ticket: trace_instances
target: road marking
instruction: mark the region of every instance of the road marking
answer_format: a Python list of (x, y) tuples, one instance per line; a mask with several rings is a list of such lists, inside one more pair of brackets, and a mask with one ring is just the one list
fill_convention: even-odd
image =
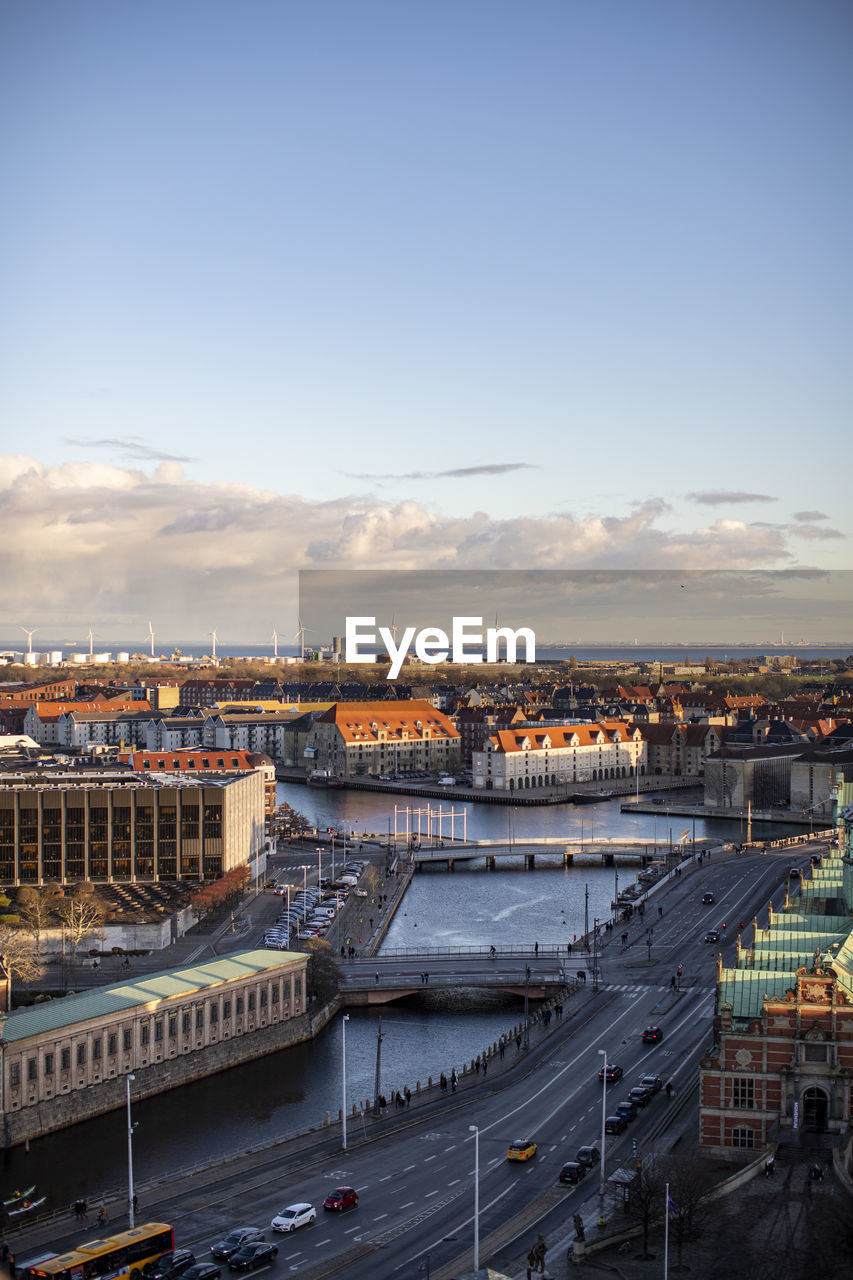
[(375, 1216), (373, 1220), (378, 1222), (388, 1217), (388, 1216), (387, 1212), (386, 1214), (382, 1214), (377, 1216)]
[(452, 1144), (451, 1146), (445, 1148), (445, 1151), (448, 1152), (456, 1149), (456, 1144)]
[(321, 1247), (328, 1243), (330, 1243), (332, 1238), (330, 1237), (316, 1243), (315, 1247)]
[(416, 1164), (412, 1164), (408, 1166), (406, 1166), (403, 1170), (403, 1172), (409, 1171), (416, 1168)]
[(362, 1229), (358, 1226), (345, 1230), (344, 1234), (351, 1234), (357, 1231), (359, 1231)]
[[(385, 1180), (389, 1180), (395, 1175), (387, 1175), (379, 1179), (380, 1182), (387, 1181)], [(411, 1166), (409, 1167), (413, 1167), (415, 1166)]]
[(439, 1190), (434, 1190), (427, 1193), (424, 1198), (429, 1198), (438, 1194), (439, 1194)]
[(413, 1206), (415, 1202), (407, 1202), (398, 1206), (400, 1210)]
[(424, 1159), (424, 1163), (425, 1163), (432, 1160), (436, 1158), (435, 1154), (429, 1156)]
[(457, 1184), (462, 1180), (460, 1179), (455, 1179), (447, 1184), (449, 1185), (447, 1186), (452, 1186)]

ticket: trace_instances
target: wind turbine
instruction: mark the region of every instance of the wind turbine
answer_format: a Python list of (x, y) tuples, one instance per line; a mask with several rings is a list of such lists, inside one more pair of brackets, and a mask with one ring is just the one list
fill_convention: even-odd
[(27, 653), (32, 655), (32, 636), (36, 633), (38, 629), (28, 629), (22, 626), (18, 628), (28, 635), (28, 646)]
[(273, 643), (273, 653), (274, 659), (278, 660), (278, 650), (277, 646), (278, 640), (278, 633), (273, 623), (272, 637)]
[(155, 635), (151, 620), (149, 620), (148, 627), (150, 642), (150, 655), (152, 659), (155, 657), (155, 648), (154, 643)]
[(304, 638), (305, 634), (312, 630), (302, 625), (301, 616), (298, 620), (298, 629), (293, 638), (297, 639), (300, 645), (300, 661), (304, 661)]
[(212, 639), (212, 650), (211, 655), (214, 665), (216, 662), (216, 645), (217, 633), (215, 627), (210, 634)]
[(89, 659), (92, 660), (93, 658), (93, 642), (94, 634), (90, 625), (87, 635), (88, 635), (89, 645)]

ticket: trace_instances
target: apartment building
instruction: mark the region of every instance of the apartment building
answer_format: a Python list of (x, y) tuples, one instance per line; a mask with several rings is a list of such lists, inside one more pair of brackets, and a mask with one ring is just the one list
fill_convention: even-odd
[(604, 721), (594, 724), (558, 725), (547, 727), (517, 727), (492, 734), (485, 742), (483, 750), (473, 754), (473, 783), (478, 789), (511, 791), (628, 777), (646, 773), (646, 745), (639, 729), (624, 721)]

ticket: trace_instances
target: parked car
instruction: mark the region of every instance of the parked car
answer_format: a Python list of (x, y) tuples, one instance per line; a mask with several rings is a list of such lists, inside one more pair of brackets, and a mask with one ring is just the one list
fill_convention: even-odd
[(300, 1227), (314, 1223), (316, 1219), (316, 1209), (309, 1203), (302, 1202), (288, 1206), (272, 1219), (271, 1227), (274, 1231), (287, 1233), (292, 1232)]
[(256, 1227), (240, 1227), (233, 1230), (222, 1240), (210, 1248), (213, 1257), (219, 1260), (227, 1260), (245, 1244), (264, 1241), (264, 1229)]
[(564, 1164), (561, 1169), (559, 1175), (559, 1182), (572, 1185), (579, 1183), (586, 1175), (588, 1171), (587, 1166), (575, 1161), (569, 1161)]
[(640, 1081), (640, 1085), (647, 1089), (652, 1096), (660, 1091), (662, 1087), (662, 1082), (659, 1076), (652, 1074), (647, 1074), (642, 1077)]
[(605, 1118), (605, 1133), (611, 1135), (617, 1135), (622, 1133), (626, 1127), (627, 1121), (620, 1115), (612, 1115)]
[(643, 1043), (656, 1043), (663, 1039), (663, 1034), (662, 1029), (658, 1026), (650, 1026), (645, 1028), (642, 1034), (642, 1039)]
[(576, 1157), (577, 1162), (584, 1165), (589, 1168), (600, 1162), (600, 1151), (595, 1145), (586, 1145), (579, 1148)]
[(625, 1099), (618, 1103), (615, 1109), (615, 1114), (619, 1116), (624, 1120), (626, 1124), (630, 1122), (637, 1117), (638, 1112), (636, 1103), (630, 1099)]
[(155, 1262), (150, 1264), (143, 1269), (143, 1274), (151, 1280), (177, 1280), (191, 1267), (195, 1265), (196, 1261), (195, 1255), (188, 1249), (181, 1249), (168, 1252), (164, 1254)]
[[(608, 1084), (616, 1082), (622, 1078), (623, 1074), (623, 1070), (621, 1066), (614, 1064), (608, 1064), (606, 1070), (606, 1079)], [(598, 1073), (599, 1082), (604, 1082), (605, 1078), (605, 1068), (602, 1067)]]
[(651, 1100), (651, 1094), (642, 1086), (636, 1086), (629, 1090), (629, 1099), (640, 1107), (645, 1107)]
[(324, 1199), (323, 1206), (324, 1210), (335, 1211), (341, 1211), (358, 1206), (358, 1192), (352, 1187), (339, 1187), (332, 1192)]
[(269, 1264), (278, 1254), (278, 1247), (270, 1242), (261, 1241), (243, 1245), (229, 1260), (229, 1269), (236, 1272), (248, 1272)]

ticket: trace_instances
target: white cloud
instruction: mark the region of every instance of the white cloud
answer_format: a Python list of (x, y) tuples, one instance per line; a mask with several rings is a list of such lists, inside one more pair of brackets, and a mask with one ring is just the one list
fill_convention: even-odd
[(412, 500), (389, 505), (372, 496), (311, 503), (298, 496), (225, 483), (199, 484), (186, 479), (178, 462), (162, 462), (153, 475), (85, 460), (49, 468), (20, 455), (0, 457), (0, 534), (4, 548), (3, 607), (9, 631), (21, 616), (40, 626), (92, 621), (101, 635), (147, 631), (147, 617), (158, 616), (157, 630), (187, 637), (217, 626), (221, 634), (265, 634), (269, 617), (293, 611), (296, 569), (314, 567), (363, 569), (486, 568), (744, 568), (780, 566), (790, 561), (784, 529), (727, 519), (684, 533), (664, 527), (670, 511), (660, 500), (640, 504), (625, 516), (552, 514), (498, 520), (479, 510), (464, 517), (447, 517)]

